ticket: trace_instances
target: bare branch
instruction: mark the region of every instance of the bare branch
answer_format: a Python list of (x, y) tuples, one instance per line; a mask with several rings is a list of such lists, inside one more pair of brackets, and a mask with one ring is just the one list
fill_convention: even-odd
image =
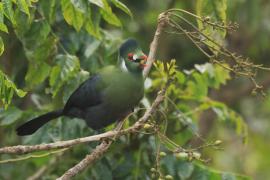
[(158, 18), (158, 23), (156, 31), (154, 37), (153, 41), (151, 42), (149, 54), (148, 53), (147, 65), (143, 72), (144, 77), (148, 77), (147, 76), (149, 73), (153, 63), (154, 63), (156, 56), (159, 42), (161, 33), (162, 33), (168, 21), (168, 13), (166, 12), (162, 13), (161, 13)]
[(73, 167), (71, 168), (67, 171), (59, 178), (56, 179), (58, 180), (67, 180), (76, 175), (82, 171), (87, 167), (91, 165), (98, 159), (107, 151), (110, 146), (112, 142), (113, 141), (107, 141), (103, 140), (101, 144), (97, 146), (93, 152), (89, 155), (88, 155), (81, 161)]

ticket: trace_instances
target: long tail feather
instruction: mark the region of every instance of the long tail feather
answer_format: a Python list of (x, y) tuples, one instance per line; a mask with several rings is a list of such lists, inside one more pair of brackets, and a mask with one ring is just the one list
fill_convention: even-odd
[(16, 129), (17, 133), (17, 135), (21, 136), (30, 135), (32, 134), (45, 124), (51, 120), (52, 120), (63, 115), (63, 111), (62, 109), (60, 110), (54, 111), (44, 114), (29, 121), (20, 126)]

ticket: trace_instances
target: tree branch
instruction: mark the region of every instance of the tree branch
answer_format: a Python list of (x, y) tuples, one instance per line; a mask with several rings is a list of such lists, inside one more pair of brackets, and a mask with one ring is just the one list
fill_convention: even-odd
[(153, 64), (156, 58), (157, 51), (159, 42), (160, 40), (160, 36), (164, 29), (168, 21), (168, 13), (166, 12), (164, 12), (160, 14), (158, 18), (158, 23), (156, 31), (154, 37), (153, 41), (151, 42), (150, 49), (148, 56), (147, 63), (146, 67), (143, 72), (144, 77), (147, 77)]
[(150, 109), (148, 109), (142, 117), (132, 126), (126, 129), (120, 131), (114, 130), (113, 130), (103, 133), (96, 135), (80, 138), (64, 141), (60, 141), (53, 143), (34, 145), (21, 145), (6, 147), (0, 148), (0, 154), (24, 154), (37, 151), (49, 150), (56, 149), (60, 149), (70, 147), (75, 145), (80, 144), (86, 143), (94, 141), (99, 141), (103, 139), (107, 139), (111, 138), (115, 136), (119, 136), (132, 132), (136, 132), (148, 119), (156, 110), (156, 109), (163, 100), (164, 98), (165, 91), (167, 87), (167, 85), (162, 91), (161, 90), (152, 105)]
[(74, 176), (78, 174), (82, 171), (87, 167), (91, 165), (105, 153), (109, 148), (112, 142), (113, 141), (109, 141), (104, 140), (101, 144), (97, 146), (91, 154), (87, 155), (84, 159), (64, 173), (61, 177), (57, 178), (57, 180), (67, 180)]

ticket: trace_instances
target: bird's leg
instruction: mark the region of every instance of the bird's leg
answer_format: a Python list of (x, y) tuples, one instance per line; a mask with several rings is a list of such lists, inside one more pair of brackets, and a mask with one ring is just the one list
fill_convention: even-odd
[(103, 137), (99, 139), (101, 140), (99, 141), (105, 141), (108, 145), (108, 143), (113, 142), (116, 140), (115, 137)]

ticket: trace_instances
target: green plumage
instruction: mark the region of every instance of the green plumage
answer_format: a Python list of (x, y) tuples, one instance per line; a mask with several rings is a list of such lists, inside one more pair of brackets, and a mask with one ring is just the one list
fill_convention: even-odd
[(95, 75), (91, 77), (79, 86), (72, 94), (65, 105), (63, 109), (47, 113), (27, 122), (18, 128), (17, 129), (17, 135), (28, 135), (33, 133), (47, 122), (60, 116), (76, 117), (85, 120), (88, 126), (94, 129), (99, 129), (111, 124), (116, 121), (122, 120), (139, 102), (142, 98), (144, 94), (143, 78), (142, 71), (147, 58), (140, 49), (135, 40), (130, 39), (123, 43), (119, 50), (118, 66), (108, 66), (102, 69)]

